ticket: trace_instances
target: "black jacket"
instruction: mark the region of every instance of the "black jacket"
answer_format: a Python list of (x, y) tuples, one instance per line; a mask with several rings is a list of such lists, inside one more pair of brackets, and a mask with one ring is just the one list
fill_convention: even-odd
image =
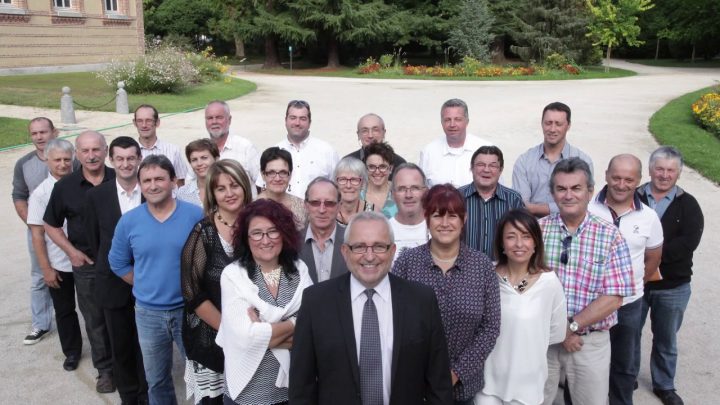
[[(704, 217), (697, 200), (678, 186), (676, 196), (660, 219), (663, 228), (664, 238), (660, 270), (663, 280), (646, 283), (645, 288), (649, 290), (657, 290), (674, 288), (680, 285), (690, 282), (692, 274), (693, 254), (700, 242), (704, 225)], [(643, 203), (648, 204), (648, 197), (645, 192), (645, 185), (641, 185), (637, 191)]]

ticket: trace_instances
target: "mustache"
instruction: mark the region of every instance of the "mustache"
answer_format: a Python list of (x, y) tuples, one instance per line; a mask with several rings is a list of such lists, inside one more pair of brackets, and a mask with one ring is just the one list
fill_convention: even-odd
[(96, 158), (90, 158), (85, 161), (85, 163), (96, 163), (100, 162), (100, 159)]

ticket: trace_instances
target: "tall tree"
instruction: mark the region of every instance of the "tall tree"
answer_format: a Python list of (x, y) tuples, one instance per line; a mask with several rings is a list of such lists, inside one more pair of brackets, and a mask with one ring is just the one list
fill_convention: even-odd
[(590, 22), (588, 36), (594, 40), (594, 44), (606, 46), (606, 58), (605, 71), (608, 72), (612, 48), (624, 43), (630, 46), (639, 46), (644, 42), (638, 39), (641, 29), (638, 23), (638, 14), (648, 10), (653, 7), (651, 0), (586, 0), (589, 9), (593, 17)]
[(494, 18), (488, 8), (487, 0), (463, 0), (461, 6), (459, 14), (455, 17), (453, 27), (449, 34), (448, 44), (463, 56), (469, 56), (487, 63), (490, 59), (490, 54), (489, 45), (493, 38), (491, 31), (494, 22)]

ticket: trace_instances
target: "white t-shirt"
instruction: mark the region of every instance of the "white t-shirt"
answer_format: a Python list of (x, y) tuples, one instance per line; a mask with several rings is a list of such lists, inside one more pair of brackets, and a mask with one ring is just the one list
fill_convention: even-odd
[[(42, 226), (44, 224), (43, 217), (46, 210), (53, 187), (57, 181), (52, 175), (48, 175), (48, 177), (32, 192), (28, 201), (28, 206), (27, 225), (38, 225)], [(63, 250), (52, 241), (49, 236), (45, 232), (45, 242), (50, 263), (53, 268), (59, 271), (66, 272), (72, 272), (72, 266), (70, 260)], [(65, 221), (62, 228), (64, 233), (67, 235), (67, 221)]]
[(389, 221), (393, 231), (396, 245), (396, 252), (393, 260), (397, 259), (397, 258), (404, 249), (413, 248), (425, 244), (429, 240), (429, 236), (425, 220), (416, 225), (406, 225), (399, 223), (393, 216)]
[[(629, 249), (632, 262), (635, 295), (623, 298), (623, 305), (633, 302), (643, 296), (644, 288), (643, 280), (645, 267), (644, 260), (645, 250), (657, 248), (663, 244), (663, 232), (661, 223), (655, 211), (641, 202), (641, 206), (621, 215), (619, 229), (621, 234), (625, 239)], [(588, 211), (612, 223), (613, 219), (609, 209), (605, 204), (595, 199), (589, 204)]]
[(492, 145), (492, 143), (471, 134), (467, 134), (463, 147), (457, 148), (451, 148), (448, 144), (445, 136), (440, 137), (426, 145), (422, 150), (420, 154), (419, 164), (426, 176), (430, 186), (441, 184), (450, 183), (457, 188), (470, 183), (473, 181), (471, 170), (471, 158), (473, 153), (481, 146)]

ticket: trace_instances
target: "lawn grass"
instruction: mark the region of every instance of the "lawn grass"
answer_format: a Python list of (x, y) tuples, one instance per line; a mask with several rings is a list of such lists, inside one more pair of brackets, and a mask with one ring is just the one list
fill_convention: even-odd
[(665, 67), (673, 67), (696, 68), (720, 68), (720, 59), (706, 60), (697, 58), (693, 64), (689, 59), (684, 60), (672, 59), (629, 59), (628, 62), (636, 63), (650, 66)]
[(466, 77), (462, 76), (448, 77), (422, 76), (406, 75), (396, 72), (381, 72), (369, 74), (361, 74), (357, 72), (357, 68), (343, 67), (335, 69), (318, 68), (304, 69), (294, 69), (291, 71), (285, 68), (267, 69), (255, 70), (259, 73), (282, 75), (315, 76), (379, 79), (435, 80), (474, 81), (527, 81), (550, 80), (571, 80), (626, 77), (635, 75), (637, 73), (631, 71), (612, 67), (608, 73), (604, 72), (604, 67), (598, 66), (591, 66), (589, 67), (584, 67), (584, 72), (578, 75), (573, 75), (557, 72), (551, 72), (545, 75), (519, 76), (477, 77)]
[(28, 134), (28, 130), (29, 120), (4, 117), (0, 117), (0, 149), (15, 145), (24, 144), (30, 142)]
[[(94, 73), (84, 72), (80, 73), (66, 73), (16, 76), (6, 76), (0, 77), (0, 104), (5, 104), (59, 109), (60, 105), (61, 89), (64, 85), (70, 87), (76, 109), (82, 110), (105, 111), (115, 111), (115, 102), (109, 102), (115, 95), (116, 89), (111, 88), (103, 81), (97, 78)], [(178, 94), (129, 94), (129, 102), (131, 111), (141, 104), (147, 103), (152, 104), (162, 113), (177, 112), (204, 106), (207, 102), (217, 99), (227, 100), (239, 97), (255, 90), (256, 85), (248, 81), (233, 78), (229, 83), (218, 81), (205, 84), (190, 88)], [(97, 108), (84, 108), (76, 104), (91, 107), (104, 106)]]
[(713, 89), (709, 87), (682, 96), (671, 101), (650, 117), (649, 126), (650, 131), (660, 144), (676, 146), (682, 153), (686, 164), (717, 184), (720, 184), (720, 139), (697, 125), (692, 115), (691, 106), (701, 95), (709, 92)]

